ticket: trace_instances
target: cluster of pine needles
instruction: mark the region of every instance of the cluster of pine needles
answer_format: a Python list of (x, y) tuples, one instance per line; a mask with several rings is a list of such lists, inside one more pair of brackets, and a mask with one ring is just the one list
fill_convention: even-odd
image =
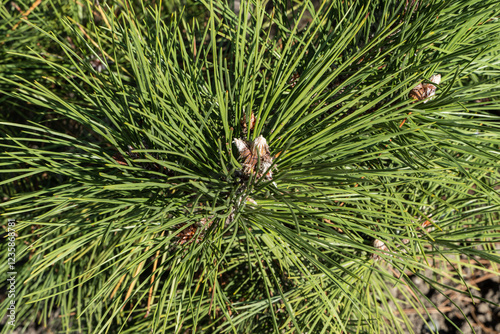
[[(500, 8), (497, 0), (279, 1), (226, 1), (171, 2), (60, 0), (31, 2), (14, 0), (0, 4), (0, 212), (5, 241), (9, 222), (15, 220), (16, 326), (19, 333), (32, 327), (64, 333), (418, 333), (404, 309), (412, 309), (426, 322), (431, 323), (427, 298), (413, 282), (415, 276), (439, 291), (446, 291), (449, 280), (467, 286), (461, 293), (472, 295), (460, 268), (499, 274), (499, 222), (500, 87)], [(9, 296), (1, 295), (2, 334), (14, 329), (6, 324)], [(2, 269), (9, 255), (7, 240), (0, 245)], [(5, 292), (7, 270), (1, 270), (0, 287)]]

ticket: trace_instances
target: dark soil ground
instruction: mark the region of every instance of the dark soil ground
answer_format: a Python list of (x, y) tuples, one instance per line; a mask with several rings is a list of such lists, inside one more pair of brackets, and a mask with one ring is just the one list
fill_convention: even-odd
[[(437, 309), (426, 299), (424, 303), (429, 314), (426, 318), (427, 325), (414, 309), (404, 310), (413, 323), (413, 330), (418, 334), (426, 334), (431, 333), (448, 334), (463, 333), (492, 334), (496, 333), (500, 334), (500, 268), (491, 267), (486, 261), (480, 261), (490, 271), (472, 270), (467, 267), (462, 267), (462, 276), (469, 287), (468, 292), (465, 284), (453, 283), (451, 279), (442, 279), (441, 282), (452, 287), (446, 290), (438, 290), (430, 287), (419, 277), (412, 277), (413, 282), (437, 308)], [(430, 270), (426, 272), (426, 277), (431, 277), (432, 274)], [(457, 274), (454, 278), (460, 278)], [(421, 314), (427, 314), (423, 310)]]

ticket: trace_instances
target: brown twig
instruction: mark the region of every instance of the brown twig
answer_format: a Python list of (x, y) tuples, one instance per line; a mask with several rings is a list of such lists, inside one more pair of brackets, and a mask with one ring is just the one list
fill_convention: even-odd
[(484, 332), (494, 334), (498, 334), (499, 332), (495, 330), (488, 328), (478, 319), (475, 313), (475, 307), (474, 307), (470, 305), (469, 308), (470, 308), (470, 312), (473, 318), (477, 325), (479, 325)]
[[(406, 118), (400, 123), (399, 128), (400, 128), (404, 125), (407, 120), (407, 118)], [(410, 112), (409, 111), (408, 116), (412, 114), (412, 112)]]
[[(158, 260), (158, 259), (160, 255), (160, 250), (158, 250), (156, 254), (156, 258), (154, 263), (153, 266), (153, 274), (151, 278), (151, 286), (149, 290), (148, 300), (147, 305), (147, 311), (145, 315), (145, 318), (149, 315), (151, 307), (152, 296), (154, 279), (155, 279), (155, 272), (157, 268)], [(161, 237), (165, 236), (164, 235), (164, 230), (161, 234)]]
[(118, 283), (114, 289), (111, 295), (110, 294), (110, 299), (112, 299), (118, 290), (126, 276), (126, 274), (123, 274)]
[[(138, 277), (137, 277), (143, 266), (145, 262), (141, 262), (137, 267), (135, 271), (133, 276), (134, 278), (130, 285), (124, 300), (125, 301), (131, 296), (132, 292), (133, 289), (137, 281)], [(126, 305), (125, 304), (122, 308), (122, 312), (124, 310)]]
[(405, 309), (403, 310), (405, 314), (413, 314), (422, 313), (426, 312), (431, 314), (434, 313), (445, 313), (450, 311), (453, 310), (453, 307), (451, 307), (447, 306), (449, 307), (435, 308), (431, 307), (429, 308), (409, 309)]
[(11, 1), (11, 5), (19, 12), (22, 13), (22, 11), (18, 5), (13, 1)]
[(497, 273), (490, 273), (483, 276), (481, 276), (475, 279), (470, 280), (471, 285), (472, 284), (476, 284), (489, 279), (492, 278), (496, 277), (499, 274)]
[(41, 0), (36, 0), (34, 4), (21, 16), (23, 16), (21, 20), (12, 27), (12, 29), (13, 31), (17, 29), (17, 28), (21, 23), (23, 20), (27, 20), (28, 15), (41, 3)]
[[(143, 267), (145, 263), (145, 261), (142, 261), (137, 267), (133, 275), (133, 279), (134, 278), (130, 285), (126, 295), (125, 297), (125, 301), (131, 296), (133, 289), (138, 279), (138, 276)], [(148, 252), (148, 251), (150, 247), (149, 246), (145, 248), (145, 253)], [(122, 308), (122, 312), (125, 308), (125, 304)]]
[[(78, 22), (74, 21), (73, 21), (79, 28), (80, 30), (85, 36), (96, 48), (100, 49), (99, 45), (89, 36), (85, 30)], [(114, 59), (108, 54), (103, 50), (100, 51), (109, 59), (114, 62)]]

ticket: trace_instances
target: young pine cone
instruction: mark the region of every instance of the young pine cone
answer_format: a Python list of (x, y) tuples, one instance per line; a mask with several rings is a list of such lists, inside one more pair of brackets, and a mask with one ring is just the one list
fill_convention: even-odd
[(259, 178), (265, 173), (266, 180), (272, 180), (272, 172), (270, 168), (272, 166), (273, 158), (270, 153), (270, 150), (266, 140), (263, 136), (260, 136), (250, 143), (244, 140), (235, 138), (234, 142), (238, 149), (240, 154), (239, 158), (243, 160), (243, 174), (248, 176), (256, 173), (256, 177)]
[[(428, 102), (435, 95), (436, 87), (436, 86), (430, 83), (421, 83), (416, 86), (410, 91), (409, 96), (415, 100), (419, 101), (424, 100), (423, 104), (424, 103)], [(441, 74), (431, 76), (429, 81), (435, 84), (439, 85), (441, 81)]]

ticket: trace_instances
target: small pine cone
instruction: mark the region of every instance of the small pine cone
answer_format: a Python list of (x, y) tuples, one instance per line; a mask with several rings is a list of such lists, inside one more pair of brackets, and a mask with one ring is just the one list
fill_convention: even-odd
[[(373, 243), (373, 247), (374, 247), (381, 250), (386, 254), (388, 255), (389, 250), (385, 244), (385, 243), (378, 239), (375, 239)], [(375, 260), (380, 260), (381, 258), (381, 256), (375, 253), (373, 253), (371, 257)]]
[[(436, 90), (436, 86), (432, 84), (428, 83), (421, 83), (416, 86), (410, 91), (409, 96), (415, 100), (419, 101), (424, 100), (424, 103), (428, 102), (434, 95)], [(441, 81), (441, 77), (440, 73), (435, 75), (431, 76), (430, 81), (435, 84), (439, 85)]]
[(243, 140), (235, 138), (234, 142), (238, 149), (240, 154), (239, 158), (243, 160), (243, 173), (247, 176), (254, 174), (256, 171), (257, 166), (259, 166), (259, 170), (257, 172), (257, 177), (261, 177), (266, 172), (266, 179), (272, 180), (272, 173), (271, 168), (273, 161), (273, 157), (271, 156), (269, 147), (266, 140), (263, 136), (260, 136), (250, 143)]

